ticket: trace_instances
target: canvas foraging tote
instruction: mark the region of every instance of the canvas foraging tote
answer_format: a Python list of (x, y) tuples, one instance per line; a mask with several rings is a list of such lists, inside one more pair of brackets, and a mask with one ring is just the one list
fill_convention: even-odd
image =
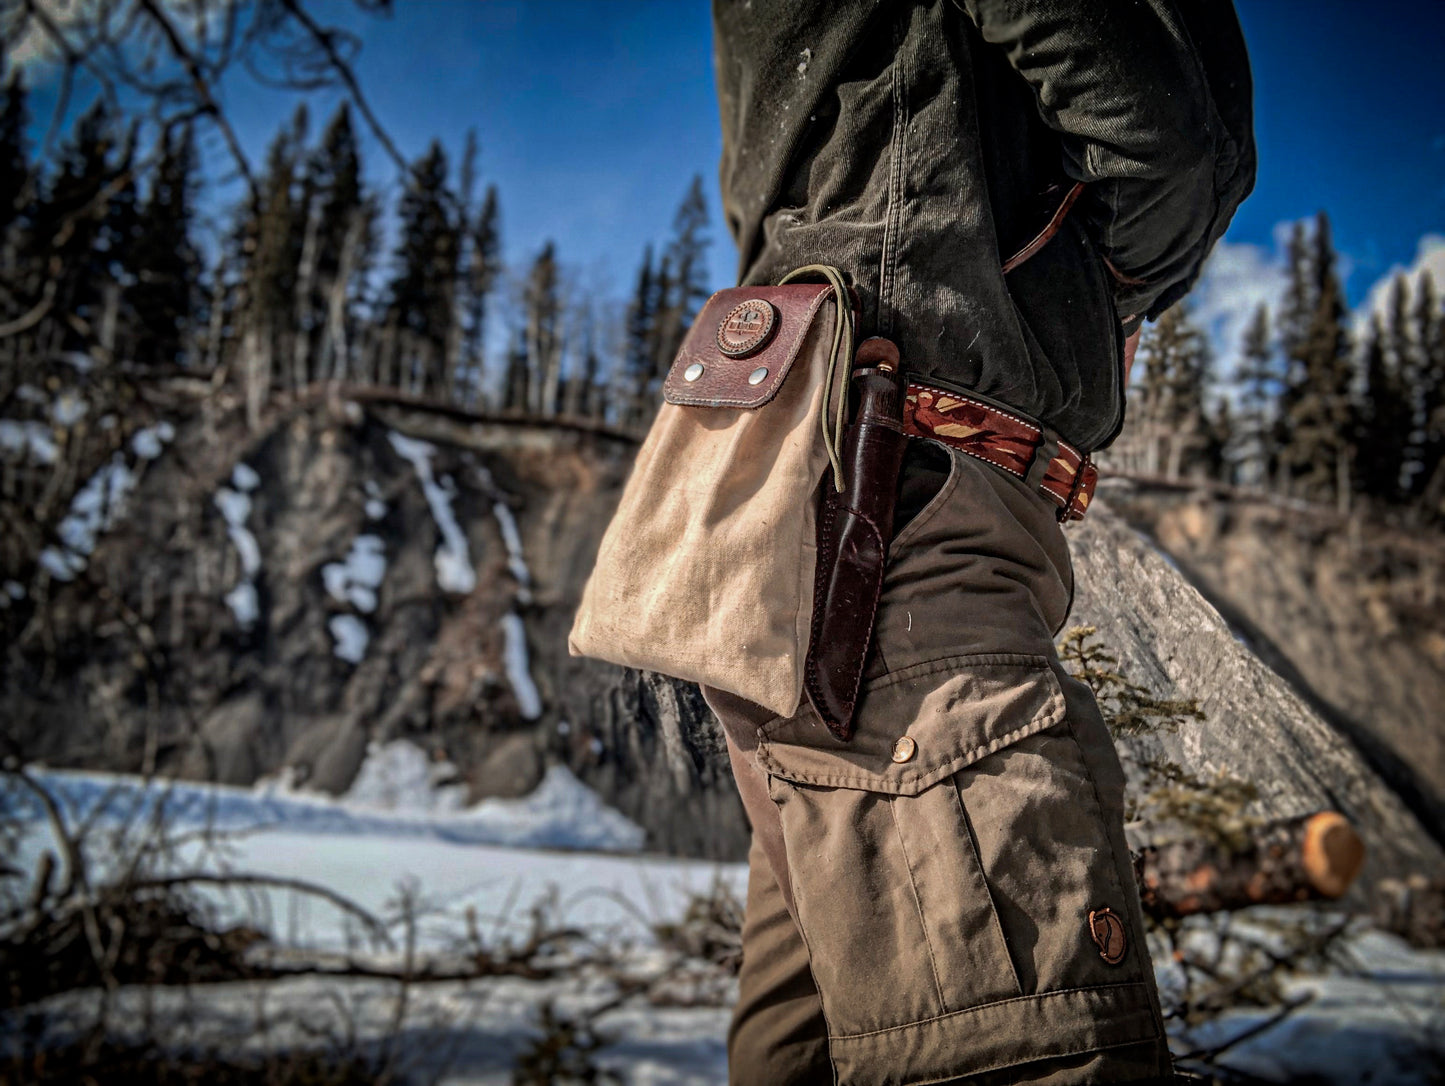
[(815, 266), (791, 274), (823, 275), (828, 283), (730, 288), (716, 293), (699, 313), (664, 383), (664, 402), (639, 452), (614, 518), (605, 532), (569, 638), (569, 652), (725, 689), (782, 715), (791, 715), (801, 702), (814, 590), (817, 500), (820, 486), (842, 482), (836, 444), (847, 396), (846, 379), (853, 348), (853, 311), (837, 270)]

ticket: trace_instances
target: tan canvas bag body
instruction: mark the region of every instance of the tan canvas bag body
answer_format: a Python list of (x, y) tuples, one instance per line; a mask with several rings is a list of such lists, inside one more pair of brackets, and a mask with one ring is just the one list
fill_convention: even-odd
[(837, 326), (841, 283), (730, 288), (712, 296), (698, 316), (664, 383), (664, 403), (638, 454), (615, 516), (606, 531), (569, 638), (570, 652), (719, 687), (786, 716), (799, 708), (813, 599), (817, 494), (829, 465), (825, 395), (832, 415), (838, 397), (829, 391), (837, 358), (851, 356), (851, 312)]

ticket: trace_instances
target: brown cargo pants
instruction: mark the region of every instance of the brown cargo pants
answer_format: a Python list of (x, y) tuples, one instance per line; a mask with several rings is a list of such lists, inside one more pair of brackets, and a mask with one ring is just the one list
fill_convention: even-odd
[(786, 720), (719, 690), (704, 690), (726, 731), (737, 783), (753, 827), (739, 997), (728, 1039), (730, 1081), (738, 1086), (796, 1083), (1100, 1083), (1168, 1081), (1169, 1059), (1123, 826), (1123, 774), (1091, 691), (1062, 671), (1052, 642), (1068, 611), (1073, 575), (1053, 506), (1009, 475), (933, 442), (911, 445), (902, 489), (926, 480), (932, 496), (894, 538), (853, 741), (838, 743), (807, 706)]

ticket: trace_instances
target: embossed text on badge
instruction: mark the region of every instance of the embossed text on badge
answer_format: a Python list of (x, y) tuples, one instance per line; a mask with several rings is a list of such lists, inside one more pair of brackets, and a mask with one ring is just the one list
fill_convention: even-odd
[(768, 301), (761, 299), (748, 299), (734, 307), (720, 323), (716, 339), (719, 350), (726, 356), (736, 358), (746, 356), (760, 349), (773, 335), (777, 324), (776, 311)]

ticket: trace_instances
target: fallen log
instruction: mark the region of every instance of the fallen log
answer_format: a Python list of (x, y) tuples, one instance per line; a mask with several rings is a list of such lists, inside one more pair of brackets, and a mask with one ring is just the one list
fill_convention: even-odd
[(1336, 812), (1324, 812), (1272, 823), (1257, 831), (1252, 841), (1243, 849), (1232, 849), (1220, 843), (1201, 839), (1189, 839), (1140, 849), (1134, 853), (1135, 869), (1145, 912), (1161, 919), (1232, 910), (1263, 904), (1289, 904), (1311, 900), (1332, 900), (1344, 895), (1358, 874), (1364, 859), (1364, 842), (1345, 818)]

